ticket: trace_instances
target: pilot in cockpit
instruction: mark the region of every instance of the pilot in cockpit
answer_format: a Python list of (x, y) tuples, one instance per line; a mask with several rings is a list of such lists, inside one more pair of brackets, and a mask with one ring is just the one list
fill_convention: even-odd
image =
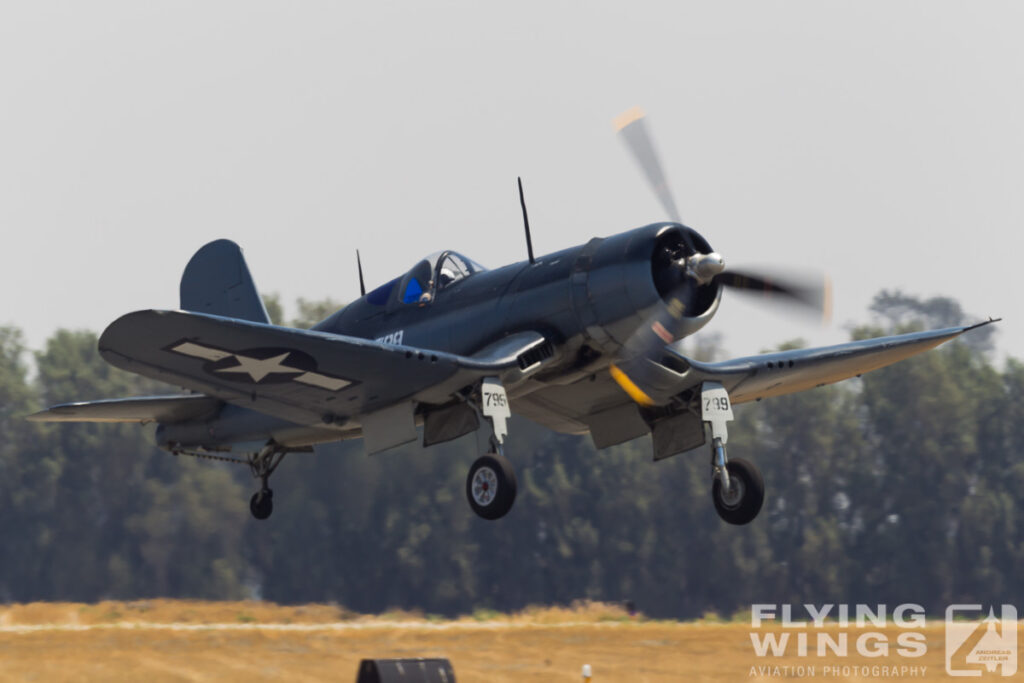
[(421, 306), (427, 305), (434, 299), (435, 293), (453, 285), (475, 273), (485, 270), (482, 266), (454, 252), (443, 252), (428, 257), (415, 266), (408, 275), (402, 299), (403, 303), (415, 303)]
[(437, 273), (437, 281), (438, 289), (442, 289), (478, 271), (481, 267), (453, 252), (446, 252), (439, 261)]
[(452, 259), (446, 257), (444, 261), (441, 264), (438, 270), (437, 280), (438, 288), (442, 289), (455, 282), (459, 277), (453, 265)]

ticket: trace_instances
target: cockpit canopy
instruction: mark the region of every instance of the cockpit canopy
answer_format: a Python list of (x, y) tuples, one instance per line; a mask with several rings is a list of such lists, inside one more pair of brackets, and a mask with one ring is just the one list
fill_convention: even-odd
[(369, 303), (377, 305), (387, 304), (396, 285), (398, 286), (397, 301), (406, 304), (422, 304), (430, 302), (438, 293), (479, 272), (486, 271), (484, 267), (472, 260), (456, 252), (448, 250), (434, 253), (421, 260), (403, 276), (388, 283), (368, 294), (366, 298)]

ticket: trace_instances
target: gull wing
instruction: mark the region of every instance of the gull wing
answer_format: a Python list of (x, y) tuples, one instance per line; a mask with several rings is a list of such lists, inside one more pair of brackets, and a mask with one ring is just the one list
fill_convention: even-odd
[(824, 347), (785, 351), (710, 363), (701, 363), (685, 357), (669, 347), (666, 351), (690, 367), (678, 375), (683, 379), (684, 389), (695, 387), (706, 381), (720, 382), (728, 391), (733, 404), (797, 392), (833, 383), (890, 365), (936, 347), (969, 331), (996, 321), (990, 320), (977, 324), (863, 340)]
[[(657, 406), (650, 408), (637, 404), (608, 373), (599, 373), (567, 385), (551, 385), (512, 400), (513, 411), (558, 431), (577, 434), (589, 431), (597, 447), (602, 448), (628, 441), (653, 432), (656, 459), (703, 444), (703, 432), (699, 413), (678, 410), (678, 402), (690, 403), (704, 382), (719, 382), (727, 389), (733, 404), (796, 392), (839, 381), (881, 368), (933, 348), (966, 332), (994, 321), (979, 324), (865, 340), (825, 347), (778, 352), (705, 364), (686, 357), (670, 346), (666, 347), (661, 363), (649, 362), (645, 388), (658, 397)], [(674, 441), (673, 430), (682, 430), (680, 440)]]
[(223, 401), (302, 424), (343, 424), (351, 418), (381, 410), (402, 402), (445, 403), (454, 394), (483, 377), (524, 370), (524, 354), (545, 344), (544, 337), (531, 331), (509, 336), (473, 357), (469, 357), (315, 331), (295, 329), (194, 312), (148, 310), (127, 314), (110, 325), (99, 339), (99, 354), (116, 367), (203, 393)]

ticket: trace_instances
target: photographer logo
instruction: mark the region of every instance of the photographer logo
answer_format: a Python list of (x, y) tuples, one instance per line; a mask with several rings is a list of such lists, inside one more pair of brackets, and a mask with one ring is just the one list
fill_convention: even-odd
[(1017, 670), (1017, 612), (1013, 605), (1002, 605), (997, 618), (995, 609), (989, 607), (986, 617), (982, 604), (960, 604), (949, 606), (946, 611), (945, 626), (945, 657), (946, 671), (950, 676), (973, 677), (996, 675), (1006, 677), (1014, 675)]

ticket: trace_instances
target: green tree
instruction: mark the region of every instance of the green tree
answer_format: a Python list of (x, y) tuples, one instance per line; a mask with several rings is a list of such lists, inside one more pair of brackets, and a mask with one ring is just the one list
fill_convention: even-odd
[(262, 299), (270, 321), (274, 325), (283, 325), (285, 317), (283, 306), (281, 303), (279, 294), (275, 293), (271, 293), (262, 295)]
[(38, 559), (39, 548), (46, 544), (50, 533), (49, 520), (61, 463), (38, 444), (38, 429), (22, 418), (37, 409), (38, 399), (27, 379), (28, 369), (24, 361), (25, 349), (20, 331), (12, 327), (0, 327), (0, 499), (3, 503), (5, 522), (0, 528), (0, 546), (7, 561), (0, 562), (0, 599), (10, 601), (33, 592), (40, 567)]
[[(38, 550), (39, 570), (36, 597), (89, 600), (107, 596), (126, 598), (153, 595), (211, 595), (215, 585), (220, 595), (240, 595), (244, 569), (236, 535), (226, 523), (241, 524), (244, 512), (235, 506), (225, 510), (222, 495), (241, 497), (240, 487), (222, 471), (195, 463), (181, 464), (154, 448), (151, 432), (134, 424), (57, 424), (40, 431), (41, 442), (55, 463), (56, 479), (48, 509), (49, 532)], [(38, 388), (47, 405), (77, 400), (166, 392), (166, 386), (120, 371), (99, 358), (94, 333), (60, 330), (49, 339), (45, 350), (37, 354)], [(208, 527), (211, 515), (219, 513), (216, 523)], [(209, 544), (210, 553), (196, 552)]]
[(300, 297), (296, 303), (298, 314), (291, 322), (291, 326), (308, 329), (326, 318), (345, 305), (331, 298), (316, 300), (308, 300)]

